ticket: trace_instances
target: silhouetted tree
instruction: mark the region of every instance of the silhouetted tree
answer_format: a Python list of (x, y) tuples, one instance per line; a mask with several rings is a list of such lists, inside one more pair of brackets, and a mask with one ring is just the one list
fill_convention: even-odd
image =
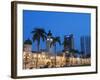
[[(32, 30), (34, 31), (30, 32), (32, 33), (32, 38), (33, 42), (37, 41), (37, 51), (41, 50), (40, 49), (40, 40), (42, 39), (43, 42), (46, 38), (46, 33), (44, 29), (42, 28), (36, 28)], [(37, 58), (36, 67), (38, 66), (38, 52), (37, 54)]]
[(61, 45), (60, 37), (53, 37), (53, 42), (52, 40), (51, 45), (53, 45), (55, 49), (55, 67), (56, 65), (56, 43), (60, 43), (58, 44)]

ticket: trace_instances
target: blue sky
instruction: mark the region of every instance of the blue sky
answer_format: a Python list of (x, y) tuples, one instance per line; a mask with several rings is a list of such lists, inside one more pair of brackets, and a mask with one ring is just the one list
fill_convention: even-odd
[[(85, 36), (89, 35), (90, 37), (90, 30), (91, 30), (90, 28), (91, 24), (90, 26), (91, 15), (88, 13), (75, 13), (71, 12), (73, 13), (69, 12), (59, 12), (43, 11), (39, 11), (27, 10), (23, 10), (23, 39), (24, 41), (29, 38), (32, 40), (31, 36), (32, 37), (31, 31), (35, 28), (37, 27), (44, 28), (47, 33), (50, 29), (54, 37), (55, 36), (60, 36), (62, 42), (63, 40), (64, 35), (66, 35), (73, 34), (74, 36), (74, 45), (76, 49), (80, 50), (80, 38), (81, 36)], [(45, 42), (43, 42), (41, 41), (40, 47), (43, 48), (47, 47), (44, 45), (46, 45)], [(36, 43), (33, 43), (32, 48), (34, 50), (36, 50)], [(57, 43), (57, 50), (62, 50), (62, 46), (59, 46)]]

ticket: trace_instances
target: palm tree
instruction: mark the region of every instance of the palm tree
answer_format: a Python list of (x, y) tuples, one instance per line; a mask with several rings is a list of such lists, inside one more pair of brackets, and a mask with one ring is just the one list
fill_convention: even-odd
[[(42, 28), (36, 28), (32, 30), (34, 31), (30, 32), (32, 33), (32, 38), (33, 42), (37, 41), (37, 51), (41, 50), (40, 49), (40, 40), (42, 39), (43, 42), (46, 38), (46, 33), (44, 29)], [(37, 54), (37, 58), (36, 67), (38, 67), (38, 52)]]
[(53, 37), (53, 41), (51, 43), (51, 47), (53, 45), (55, 49), (55, 68), (56, 66), (56, 43), (59, 43), (61, 45), (60, 37)]
[(33, 34), (33, 38), (32, 36), (33, 42), (37, 41), (37, 51), (41, 50), (40, 49), (40, 45), (39, 47), (40, 43), (40, 39), (42, 39), (43, 42), (46, 38), (46, 34), (47, 35), (44, 29), (42, 28), (35, 28), (31, 33)]

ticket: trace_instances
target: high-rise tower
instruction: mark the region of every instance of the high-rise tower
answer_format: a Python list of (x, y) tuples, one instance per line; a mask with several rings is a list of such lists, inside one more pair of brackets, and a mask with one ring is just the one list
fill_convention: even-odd
[(91, 47), (90, 49), (91, 43), (90, 36), (83, 36), (80, 38), (81, 48), (81, 52), (85, 54), (86, 55), (91, 53)]
[(68, 50), (66, 51), (73, 49), (74, 49), (74, 41), (73, 34), (69, 34), (71, 35), (65, 35), (64, 38), (64, 44), (63, 42), (64, 46), (64, 50)]

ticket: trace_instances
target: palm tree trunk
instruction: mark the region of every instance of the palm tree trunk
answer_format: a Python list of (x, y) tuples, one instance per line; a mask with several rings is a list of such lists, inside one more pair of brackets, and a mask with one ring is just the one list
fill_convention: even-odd
[(39, 53), (39, 40), (37, 43), (37, 49)]
[(57, 56), (56, 51), (56, 44), (55, 47), (55, 68), (56, 66), (56, 54)]
[(38, 67), (38, 58), (39, 46), (39, 42), (37, 42), (37, 51), (38, 49), (37, 56), (36, 67), (37, 69)]

